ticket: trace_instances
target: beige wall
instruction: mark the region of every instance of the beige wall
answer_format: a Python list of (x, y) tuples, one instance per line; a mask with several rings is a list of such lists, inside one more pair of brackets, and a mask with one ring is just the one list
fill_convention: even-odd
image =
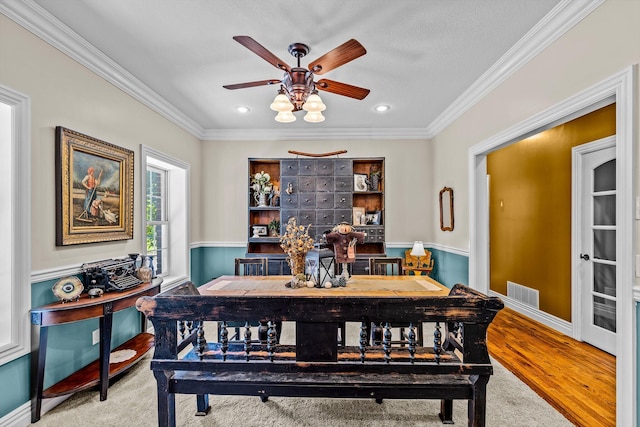
[(385, 213), (387, 243), (410, 242), (417, 240), (431, 241), (431, 224), (439, 220), (433, 214), (438, 195), (431, 190), (430, 144), (424, 140), (390, 140), (345, 141), (304, 141), (221, 142), (215, 141), (205, 142), (203, 147), (204, 175), (203, 217), (202, 242), (223, 242), (242, 245), (247, 239), (248, 169), (248, 158), (294, 158), (286, 151), (291, 150), (314, 153), (320, 153), (346, 149), (348, 153), (340, 157), (385, 157)]
[(447, 185), (455, 189), (456, 229), (450, 233), (434, 231), (433, 236), (435, 243), (463, 249), (469, 249), (468, 206), (468, 149), (473, 146), (545, 110), (632, 65), (640, 63), (640, 26), (637, 21), (640, 14), (640, 2), (633, 0), (608, 0), (576, 26), (504, 82), (433, 139), (433, 192)]
[[(142, 247), (140, 223), (144, 194), (140, 187), (140, 144), (144, 144), (191, 164), (191, 239), (200, 234), (200, 159), (201, 145), (200, 141), (102, 79), (4, 16), (0, 14), (0, 84), (31, 97), (32, 177), (32, 270), (36, 271), (65, 266), (77, 266), (83, 262), (140, 251)], [(59, 125), (63, 126), (131, 150), (135, 151), (134, 239), (116, 242), (62, 247), (55, 247), (55, 209), (54, 128)]]

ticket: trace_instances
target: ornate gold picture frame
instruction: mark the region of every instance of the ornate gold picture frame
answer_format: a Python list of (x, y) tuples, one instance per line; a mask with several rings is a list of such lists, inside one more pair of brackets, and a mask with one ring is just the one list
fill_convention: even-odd
[(133, 239), (133, 196), (134, 174), (134, 152), (66, 128), (58, 126), (56, 130), (56, 151), (55, 155), (56, 169), (56, 245), (60, 246), (130, 239)]

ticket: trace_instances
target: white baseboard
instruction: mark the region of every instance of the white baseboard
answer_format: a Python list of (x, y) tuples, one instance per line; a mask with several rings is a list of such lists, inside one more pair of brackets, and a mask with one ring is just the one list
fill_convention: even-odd
[[(26, 403), (17, 408), (0, 419), (0, 426), (7, 427), (24, 427), (31, 424), (31, 402), (26, 402)], [(60, 404), (73, 395), (72, 393), (68, 395), (47, 399), (43, 399), (41, 409), (41, 416), (45, 414)]]
[(573, 337), (572, 327), (571, 323), (542, 311), (533, 308), (514, 299), (490, 290), (488, 293), (490, 296), (499, 297), (504, 302), (505, 306), (510, 308), (517, 312), (541, 323), (553, 329), (570, 337)]

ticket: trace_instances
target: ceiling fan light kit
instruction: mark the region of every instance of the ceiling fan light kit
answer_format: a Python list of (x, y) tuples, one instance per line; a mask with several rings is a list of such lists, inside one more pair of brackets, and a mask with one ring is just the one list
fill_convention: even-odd
[(291, 112), (294, 108), (294, 106), (289, 99), (285, 94), (284, 89), (280, 89), (273, 102), (270, 106), (270, 110), (271, 109), (278, 112)]
[(309, 112), (304, 116), (304, 120), (308, 122), (315, 123), (323, 122), (325, 119), (321, 112)]
[(296, 121), (296, 118), (291, 111), (281, 111), (276, 115), (275, 120), (282, 123), (288, 123)]
[(284, 75), (281, 81), (272, 79), (222, 86), (231, 90), (280, 83), (280, 89), (270, 108), (278, 113), (274, 119), (279, 122), (288, 123), (297, 120), (293, 112), (304, 110), (308, 112), (304, 117), (306, 122), (318, 123), (326, 120), (321, 112), (327, 108), (318, 94), (317, 89), (361, 100), (369, 94), (370, 90), (355, 86), (325, 79), (314, 82), (314, 74), (323, 74), (365, 54), (367, 50), (357, 41), (352, 39), (325, 54), (310, 64), (308, 69), (300, 66), (300, 59), (308, 54), (310, 49), (307, 45), (300, 43), (294, 43), (288, 46), (289, 53), (297, 59), (297, 67), (290, 68), (280, 59), (249, 36), (236, 36), (232, 38), (277, 68), (284, 71)]
[(326, 106), (321, 99), (316, 90), (314, 90), (308, 97), (302, 108), (306, 111), (311, 112), (320, 112), (325, 110)]

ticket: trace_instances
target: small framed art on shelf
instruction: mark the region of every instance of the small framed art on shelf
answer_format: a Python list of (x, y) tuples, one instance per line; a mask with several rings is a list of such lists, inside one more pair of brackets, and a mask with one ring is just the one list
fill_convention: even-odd
[(364, 192), (368, 191), (368, 178), (366, 174), (360, 174), (356, 173), (355, 175), (354, 173), (354, 191), (359, 192)]

